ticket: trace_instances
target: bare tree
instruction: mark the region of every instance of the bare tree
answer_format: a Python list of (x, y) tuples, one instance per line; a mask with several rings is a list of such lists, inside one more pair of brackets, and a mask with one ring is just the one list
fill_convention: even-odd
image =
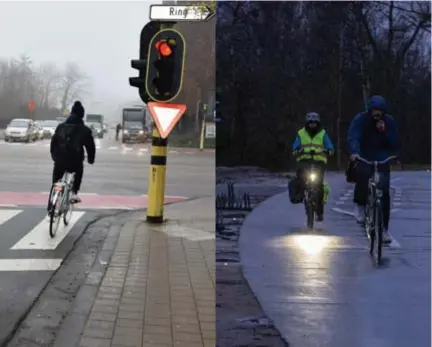
[(36, 104), (43, 108), (48, 108), (57, 106), (56, 103), (59, 97), (59, 85), (61, 81), (61, 74), (56, 65), (51, 63), (45, 63), (38, 67), (36, 72), (37, 78), (37, 97)]
[(68, 63), (65, 68), (59, 84), (59, 86), (61, 93), (61, 110), (65, 110), (70, 103), (77, 99), (82, 97), (88, 93), (89, 87), (89, 79), (87, 75), (81, 70), (77, 64), (73, 63)]

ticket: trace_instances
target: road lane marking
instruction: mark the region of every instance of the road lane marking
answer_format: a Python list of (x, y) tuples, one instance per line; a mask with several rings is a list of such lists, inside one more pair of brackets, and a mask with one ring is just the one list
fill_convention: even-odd
[(393, 248), (401, 248), (401, 246), (399, 242), (392, 236), (390, 236), (390, 237), (392, 241), (389, 245), (388, 243), (388, 247)]
[[(6, 222), (14, 217), (23, 211), (24, 210), (0, 210), (0, 225), (2, 225)], [(10, 207), (9, 205), (8, 207)]]
[(0, 208), (3, 207), (9, 207), (14, 208), (19, 207), (17, 205), (9, 204), (0, 204)]
[(341, 213), (347, 215), (354, 217), (355, 217), (355, 213), (354, 212), (345, 210), (337, 207), (334, 207), (330, 209), (333, 210), (335, 212)]
[(60, 243), (67, 235), (78, 221), (85, 213), (81, 211), (74, 211), (72, 215), (68, 226), (64, 226), (62, 220), (60, 225), (57, 234), (54, 238), (51, 238), (48, 231), (49, 227), (49, 223), (45, 218), (20, 240), (10, 249), (15, 250), (24, 250), (28, 249), (45, 250), (55, 250)]
[(62, 259), (0, 259), (0, 272), (23, 271), (54, 271), (62, 264)]

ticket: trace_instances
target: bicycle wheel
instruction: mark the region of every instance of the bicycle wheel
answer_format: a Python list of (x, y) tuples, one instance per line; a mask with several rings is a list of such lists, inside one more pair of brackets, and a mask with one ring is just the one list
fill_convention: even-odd
[(382, 263), (381, 262), (382, 257), (383, 239), (383, 222), (381, 206), (379, 204), (376, 208), (375, 215), (375, 233), (377, 240), (377, 256), (376, 254), (377, 259), (376, 259), (378, 264)]
[(49, 229), (50, 237), (54, 238), (57, 232), (59, 226), (61, 214), (61, 207), (62, 193), (58, 192), (54, 197), (50, 213), (50, 225)]
[(65, 226), (67, 226), (69, 224), (72, 214), (74, 205), (70, 200), (70, 193), (69, 190), (66, 194), (65, 199), (65, 206), (63, 214), (63, 221)]

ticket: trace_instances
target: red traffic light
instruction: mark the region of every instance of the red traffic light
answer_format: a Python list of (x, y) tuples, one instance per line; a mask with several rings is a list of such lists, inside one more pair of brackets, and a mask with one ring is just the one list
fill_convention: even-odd
[(162, 40), (159, 40), (155, 45), (156, 48), (162, 56), (169, 56), (172, 54), (172, 50), (170, 46), (166, 41)]

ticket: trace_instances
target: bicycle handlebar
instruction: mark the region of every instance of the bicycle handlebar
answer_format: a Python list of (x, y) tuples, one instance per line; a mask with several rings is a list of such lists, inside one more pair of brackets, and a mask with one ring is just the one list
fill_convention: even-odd
[(394, 160), (398, 158), (398, 156), (394, 155), (392, 155), (383, 160), (379, 161), (369, 161), (362, 157), (359, 156), (355, 159), (358, 160), (369, 165), (383, 165), (387, 163), (392, 160)]

